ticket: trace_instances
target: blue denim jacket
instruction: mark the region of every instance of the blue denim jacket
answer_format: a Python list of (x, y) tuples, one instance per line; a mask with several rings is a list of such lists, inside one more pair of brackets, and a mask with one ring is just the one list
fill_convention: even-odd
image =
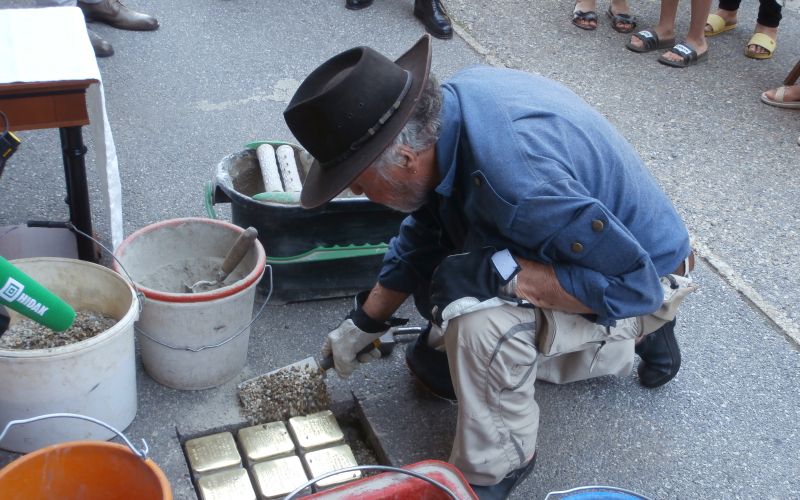
[(447, 255), (492, 246), (498, 249), (508, 248), (512, 254), (553, 266), (564, 289), (594, 311), (597, 323), (613, 326), (615, 320), (650, 313), (660, 307), (663, 297), (659, 277), (671, 273), (690, 252), (689, 236), (680, 216), (630, 144), (602, 116), (566, 87), (542, 77), (518, 71), (476, 66), (459, 72), (443, 84), (442, 133), (436, 145), (436, 161), (442, 179), (427, 205), (405, 219), (384, 260), (378, 282), (388, 288), (413, 294), (425, 286), (437, 264)]

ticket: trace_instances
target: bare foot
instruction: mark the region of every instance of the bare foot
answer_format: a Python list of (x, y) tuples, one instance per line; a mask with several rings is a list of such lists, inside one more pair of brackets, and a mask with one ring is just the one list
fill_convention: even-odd
[[(594, 12), (596, 11), (596, 0), (577, 0), (573, 13), (581, 12), (585, 13)], [(573, 17), (573, 24), (584, 29), (591, 30), (596, 29), (598, 23), (597, 22), (596, 13), (594, 19), (588, 19), (577, 17), (574, 13)]]
[[(731, 11), (722, 9), (718, 9), (715, 14), (719, 16), (724, 19), (726, 26), (736, 25), (738, 21), (737, 17), (738, 11)], [(710, 25), (706, 24), (705, 27), (705, 33), (709, 33), (713, 31), (713, 29)]]
[[(762, 33), (768, 36), (774, 40), (777, 40), (777, 35), (778, 27), (767, 27), (757, 23), (754, 33)], [(749, 55), (762, 54), (766, 54), (770, 52), (762, 46), (752, 44), (747, 46), (747, 52)]]

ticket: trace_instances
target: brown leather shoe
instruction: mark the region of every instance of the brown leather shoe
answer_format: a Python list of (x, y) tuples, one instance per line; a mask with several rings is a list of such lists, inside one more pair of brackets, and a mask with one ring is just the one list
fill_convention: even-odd
[(98, 34), (91, 30), (87, 30), (92, 47), (97, 58), (98, 57), (108, 57), (114, 55), (114, 50), (111, 44), (101, 37)]
[(103, 0), (98, 3), (87, 3), (79, 1), (77, 3), (81, 9), (87, 22), (99, 21), (119, 29), (142, 31), (150, 31), (158, 29), (159, 24), (156, 18), (147, 14), (137, 12), (125, 6), (118, 0)]

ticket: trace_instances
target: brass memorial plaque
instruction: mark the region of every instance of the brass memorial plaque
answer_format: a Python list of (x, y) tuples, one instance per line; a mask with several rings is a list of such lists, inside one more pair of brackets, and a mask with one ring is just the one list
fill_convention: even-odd
[[(314, 478), (318, 477), (328, 472), (357, 465), (356, 461), (351, 449), (348, 445), (339, 445), (334, 447), (324, 448), (319, 450), (306, 453), (303, 458), (310, 472)], [(353, 480), (361, 477), (361, 471), (352, 471), (331, 476), (315, 483), (318, 487), (325, 487), (339, 484)]]
[(247, 471), (241, 468), (226, 470), (207, 474), (199, 478), (197, 482), (201, 500), (255, 500), (256, 496), (248, 475)]
[(282, 422), (273, 422), (269, 423), (257, 425), (240, 429), (237, 434), (238, 441), (242, 447), (247, 463), (251, 465), (257, 462), (290, 455), (294, 454), (294, 444), (284, 423)]
[(299, 457), (292, 455), (292, 456), (259, 462), (252, 467), (252, 471), (254, 476), (257, 489), (262, 500), (278, 498), (283, 498), (295, 489), (305, 483), (308, 479)]
[(241, 459), (232, 435), (230, 432), (223, 432), (188, 440), (185, 444), (190, 466), (193, 472), (197, 474), (203, 474), (218, 470), (241, 466)]
[(330, 410), (320, 412), (305, 416), (293, 417), (289, 419), (289, 426), (298, 444), (303, 451), (308, 451), (335, 444), (343, 443), (344, 439), (343, 433), (337, 422), (335, 417)]

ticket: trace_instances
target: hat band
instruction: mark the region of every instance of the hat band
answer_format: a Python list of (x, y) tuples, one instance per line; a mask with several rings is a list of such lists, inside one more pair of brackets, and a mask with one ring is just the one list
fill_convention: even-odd
[(360, 149), (362, 145), (375, 135), (399, 108), (410, 89), (413, 78), (411, 74), (408, 70), (404, 70), (406, 77), (406, 81), (403, 88), (396, 100), (392, 105), (378, 120), (375, 124), (366, 131), (366, 133), (352, 143), (343, 153), (332, 159), (324, 162), (320, 162), (320, 166), (324, 168), (342, 162), (351, 156)]

